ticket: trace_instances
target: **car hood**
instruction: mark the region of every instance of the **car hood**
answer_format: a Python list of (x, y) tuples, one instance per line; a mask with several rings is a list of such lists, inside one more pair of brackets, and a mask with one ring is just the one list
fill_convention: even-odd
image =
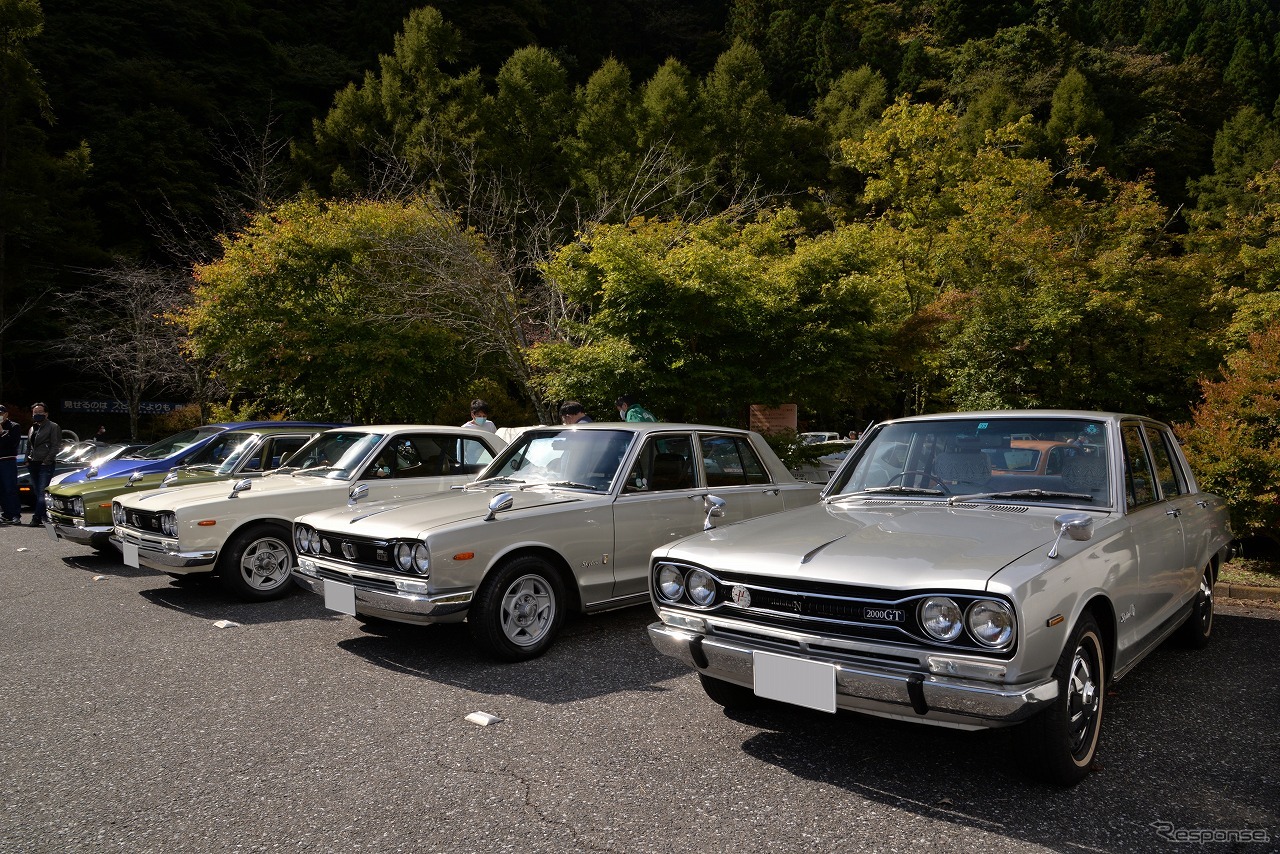
[[(148, 510), (172, 509), (177, 506), (188, 506), (211, 501), (225, 501), (231, 493), (232, 485), (244, 476), (210, 482), (183, 485), (181, 481), (168, 488), (152, 490), (135, 497), (127, 495), (120, 499), (128, 506), (135, 506)], [(249, 478), (253, 484), (249, 491), (243, 492), (235, 500), (250, 500), (263, 496), (277, 496), (284, 493), (315, 489), (331, 489), (335, 495), (345, 495), (353, 482), (330, 479), (318, 476), (294, 476), (287, 474)]]
[(994, 574), (1021, 556), (1050, 542), (1055, 535), (1052, 521), (1060, 509), (1021, 507), (1005, 510), (957, 507), (940, 504), (866, 507), (854, 502), (817, 505), (720, 528), (673, 543), (655, 554), (689, 561), (723, 572), (904, 590), (945, 587), (983, 589)]
[[(107, 478), (126, 475), (139, 470), (147, 472), (166, 472), (177, 463), (175, 458), (179, 455), (173, 455), (172, 457), (155, 460), (147, 460), (119, 458), (102, 464), (92, 482), (97, 482)], [(86, 480), (87, 465), (82, 465), (81, 469), (68, 476), (62, 483), (67, 484), (80, 482)]]
[[(309, 514), (296, 520), (323, 531), (346, 532), (356, 535), (383, 539), (421, 537), (441, 527), (480, 519), (487, 515), (489, 502), (503, 491), (496, 489), (467, 489), (450, 491), (394, 504), (378, 504), (358, 505), (352, 508), (345, 505)], [(498, 514), (498, 518), (522, 511), (561, 505), (578, 505), (598, 497), (566, 491), (540, 490), (536, 491), (512, 491), (513, 507)]]

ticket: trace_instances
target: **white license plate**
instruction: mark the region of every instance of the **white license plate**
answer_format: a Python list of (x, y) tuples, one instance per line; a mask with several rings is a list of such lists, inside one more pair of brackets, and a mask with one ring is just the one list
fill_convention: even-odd
[(325, 607), (331, 610), (354, 616), (356, 612), (355, 601), (355, 588), (351, 585), (324, 579), (324, 588)]
[(56, 542), (60, 539), (53, 523), (49, 522), (45, 522), (44, 527), (50, 539)]
[(754, 687), (755, 693), (761, 697), (833, 713), (836, 711), (836, 669), (834, 665), (765, 652), (755, 651), (753, 655)]
[(136, 568), (140, 568), (139, 557), (139, 550), (137, 544), (126, 541), (122, 544), (123, 561), (126, 565)]

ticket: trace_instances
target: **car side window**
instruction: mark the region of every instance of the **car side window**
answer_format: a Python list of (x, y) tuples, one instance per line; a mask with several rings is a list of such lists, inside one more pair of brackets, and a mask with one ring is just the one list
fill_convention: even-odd
[(490, 464), (494, 458), (492, 453), (486, 445), (478, 439), (461, 438), (446, 440), (444, 446), (448, 449), (447, 453), (454, 473), (463, 473), (472, 474), (480, 472)]
[(1167, 430), (1161, 430), (1146, 424), (1145, 432), (1150, 446), (1157, 479), (1164, 497), (1169, 498), (1187, 493), (1187, 487), (1181, 471), (1175, 462), (1175, 456), (1169, 444), (1172, 439)]
[(654, 492), (693, 488), (697, 486), (695, 474), (692, 442), (688, 435), (663, 435), (650, 437), (645, 443), (628, 476), (623, 491), (627, 493), (642, 492)]
[(1139, 425), (1128, 424), (1122, 426), (1122, 438), (1125, 467), (1126, 489), (1126, 503), (1129, 508), (1141, 507), (1155, 502), (1157, 498), (1153, 473)]
[(703, 462), (706, 469), (708, 487), (720, 487), (770, 483), (768, 473), (747, 439), (735, 436), (704, 436), (700, 437)]
[(310, 437), (305, 435), (287, 435), (283, 436), (268, 437), (260, 456), (261, 468), (268, 470), (277, 468), (285, 464), (289, 457), (307, 443)]

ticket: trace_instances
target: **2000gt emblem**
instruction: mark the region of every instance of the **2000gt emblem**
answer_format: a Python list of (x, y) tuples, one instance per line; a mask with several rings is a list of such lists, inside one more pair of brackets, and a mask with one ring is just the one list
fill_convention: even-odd
[(730, 593), (730, 597), (732, 602), (740, 607), (747, 608), (751, 606), (751, 595), (749, 590), (743, 585), (734, 585)]
[(350, 560), (354, 560), (356, 557), (356, 548), (351, 542), (344, 542), (342, 545), (342, 552), (345, 557)]

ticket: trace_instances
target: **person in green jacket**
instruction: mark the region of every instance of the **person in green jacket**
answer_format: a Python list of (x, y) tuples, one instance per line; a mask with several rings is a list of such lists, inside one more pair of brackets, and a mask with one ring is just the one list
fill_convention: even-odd
[(617, 398), (615, 402), (621, 420), (629, 422), (655, 422), (659, 420), (649, 411), (637, 403), (634, 398), (629, 395), (624, 395)]

